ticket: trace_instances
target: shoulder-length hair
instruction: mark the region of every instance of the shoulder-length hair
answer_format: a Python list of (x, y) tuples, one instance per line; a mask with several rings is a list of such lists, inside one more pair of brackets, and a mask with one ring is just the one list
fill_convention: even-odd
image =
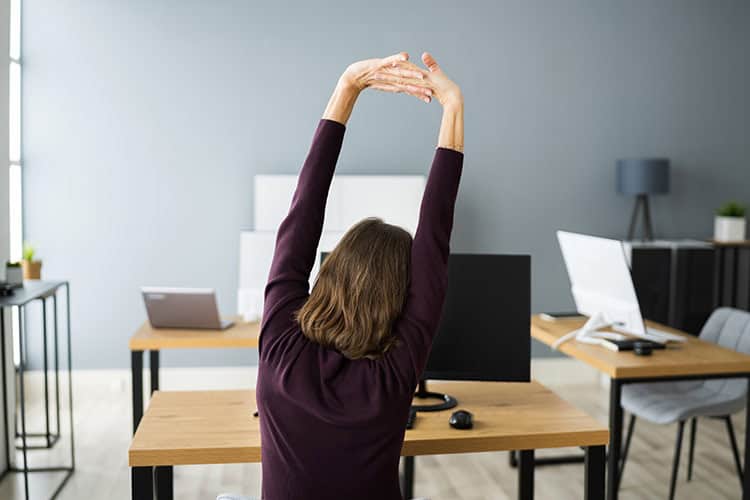
[(407, 231), (399, 227), (387, 224), (376, 218), (368, 218), (353, 226), (324, 261), (309, 297), (296, 316), (303, 334), (311, 340), (337, 350), (350, 359), (378, 359), (395, 344), (392, 328), (405, 303), (409, 282), (412, 237)]

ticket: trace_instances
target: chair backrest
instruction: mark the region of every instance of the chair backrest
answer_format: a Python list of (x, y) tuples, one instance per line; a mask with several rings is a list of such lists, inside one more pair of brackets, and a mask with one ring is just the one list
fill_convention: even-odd
[[(729, 308), (719, 308), (713, 312), (703, 327), (699, 336), (703, 340), (721, 345), (726, 348), (745, 353), (750, 355), (750, 313), (741, 310)], [(704, 387), (734, 397), (744, 397), (747, 390), (747, 383), (745, 379), (714, 379), (704, 381)]]
[(702, 340), (708, 341), (739, 352), (750, 354), (750, 313), (745, 311), (725, 307), (717, 309), (713, 312), (705, 324), (701, 331), (700, 336)]

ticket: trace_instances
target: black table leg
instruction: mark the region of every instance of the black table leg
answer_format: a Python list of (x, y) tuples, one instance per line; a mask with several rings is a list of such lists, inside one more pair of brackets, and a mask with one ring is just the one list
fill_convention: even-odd
[(143, 351), (131, 351), (131, 369), (132, 391), (133, 421), (133, 434), (136, 431), (142, 417), (143, 413)]
[(66, 296), (66, 323), (67, 345), (68, 383), (69, 390), (68, 394), (69, 416), (69, 427), (71, 450), (71, 474), (75, 469), (75, 451), (74, 428), (73, 392), (72, 377), (72, 344), (71, 321), (70, 286), (68, 282), (65, 282)]
[(52, 446), (51, 439), (49, 406), (48, 361), (48, 348), (47, 325), (47, 316), (46, 299), (42, 298), (41, 302), (42, 310), (43, 347), (43, 363), (44, 375), (43, 379), (44, 395), (46, 442), (48, 448)]
[[(568, 455), (542, 457), (535, 457), (534, 463), (535, 467), (560, 465), (565, 464), (584, 463), (585, 458), (585, 454), (570, 454)], [(515, 451), (509, 451), (509, 466), (512, 468), (516, 468), (518, 464)]]
[[(24, 375), (25, 365), (24, 356), (21, 354), (19, 362), (18, 380), (19, 388), (19, 398), (20, 412), (23, 467), (22, 471), (24, 478), (25, 499), (29, 500), (29, 487), (28, 476), (29, 470), (27, 458), (27, 443), (26, 438), (27, 434), (26, 425), (25, 398)], [(24, 313), (24, 306), (19, 307), (19, 352), (24, 353), (24, 331), (22, 318)]]
[(159, 466), (155, 468), (156, 500), (174, 500), (173, 485), (173, 466)]
[(150, 366), (150, 375), (151, 395), (155, 391), (159, 389), (159, 374), (160, 350), (151, 350), (150, 353), (149, 368)]
[(610, 381), (610, 406), (609, 410), (610, 420), (609, 426), (610, 438), (608, 453), (607, 478), (607, 500), (617, 500), (618, 496), (619, 480), (619, 469), (622, 439), (623, 414), (621, 404), (621, 399), (622, 385), (619, 380), (612, 378)]
[(594, 500), (603, 499), (605, 494), (605, 468), (606, 454), (604, 446), (591, 446), (585, 448), (585, 481), (584, 500)]
[(403, 461), (402, 495), (404, 499), (409, 500), (413, 498), (414, 474), (414, 470), (415, 464), (413, 456), (404, 456)]
[(57, 297), (56, 293), (52, 296), (53, 302), (53, 316), (54, 338), (54, 355), (55, 377), (55, 390), (56, 412), (56, 422), (57, 436), (59, 437), (61, 433), (60, 414), (61, 416), (60, 401), (59, 367), (59, 348), (58, 325)]
[(518, 452), (519, 456), (518, 463), (518, 496), (519, 500), (532, 500), (534, 496), (534, 450), (522, 450)]
[(132, 500), (153, 500), (153, 471), (152, 467), (131, 467), (131, 494)]
[(5, 308), (0, 307), (0, 368), (2, 371), (2, 395), (4, 431), (5, 441), (5, 460), (6, 468), (9, 469), (11, 464), (10, 460), (11, 438), (9, 431), (8, 397), (7, 390), (8, 385), (7, 380), (5, 325)]
[(743, 487), (742, 500), (750, 500), (750, 420), (750, 376), (748, 379), (748, 389), (746, 397), (747, 399), (746, 403), (745, 428), (745, 447), (744, 454), (745, 452), (743, 472)]

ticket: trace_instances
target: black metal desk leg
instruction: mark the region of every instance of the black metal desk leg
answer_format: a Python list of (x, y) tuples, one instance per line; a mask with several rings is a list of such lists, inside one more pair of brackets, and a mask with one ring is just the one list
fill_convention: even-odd
[(585, 448), (585, 481), (584, 500), (596, 500), (603, 499), (605, 494), (605, 468), (606, 454), (604, 446), (593, 446)]
[(622, 383), (618, 380), (613, 378), (610, 381), (610, 406), (609, 411), (610, 421), (609, 425), (610, 439), (608, 454), (607, 475), (607, 500), (617, 500), (618, 496), (619, 480), (619, 469), (622, 441), (622, 436), (623, 416), (621, 404)]
[(71, 321), (70, 310), (71, 312), (70, 295), (70, 286), (68, 282), (65, 282), (66, 296), (66, 315), (67, 353), (68, 375), (68, 384), (69, 390), (68, 394), (69, 414), (69, 428), (71, 448), (71, 470), (75, 470), (75, 451), (74, 428), (73, 392), (72, 377), (72, 344)]
[[(27, 443), (26, 438), (27, 434), (26, 425), (25, 399), (24, 376), (25, 364), (24, 357), (22, 354), (19, 361), (19, 369), (18, 374), (19, 382), (19, 395), (22, 445), (23, 467), (25, 494), (25, 499), (29, 500), (29, 488), (28, 475), (29, 471), (27, 457)], [(22, 305), (19, 309), (19, 352), (24, 353), (24, 331), (22, 318), (25, 311)]]
[(10, 469), (10, 454), (12, 438), (9, 432), (9, 426), (8, 399), (7, 388), (8, 386), (7, 379), (5, 323), (5, 308), (0, 306), (0, 370), (2, 370), (2, 395), (4, 430), (5, 452), (5, 458), (6, 468)]
[(413, 456), (404, 456), (403, 461), (402, 495), (404, 499), (409, 500), (413, 498), (414, 476), (414, 469), (415, 465)]
[[(745, 442), (743, 476), (743, 487), (742, 500), (750, 500), (750, 423), (750, 391), (748, 389), (747, 394), (745, 422)], [(748, 388), (750, 389), (750, 377), (748, 377)]]
[(156, 496), (157, 500), (174, 500), (173, 487), (173, 466), (159, 466), (155, 468), (155, 474)]
[(518, 496), (519, 500), (532, 500), (534, 496), (534, 450), (522, 450), (518, 452), (519, 456), (518, 477)]
[(41, 302), (42, 310), (43, 348), (44, 390), (45, 422), (46, 440), (47, 448), (51, 447), (50, 415), (49, 414), (49, 392), (48, 375), (49, 371), (48, 360), (48, 347), (47, 324), (47, 314), (46, 299), (42, 298)]
[(54, 355), (55, 377), (55, 390), (56, 412), (56, 428), (58, 437), (61, 433), (60, 416), (61, 415), (60, 402), (59, 368), (59, 346), (58, 325), (57, 296), (56, 293), (52, 296), (53, 302), (53, 316), (54, 338)]
[(131, 470), (131, 496), (132, 500), (153, 500), (153, 471), (152, 467), (133, 467)]
[(143, 415), (143, 383), (142, 379), (143, 375), (143, 351), (131, 351), (131, 370), (132, 392), (133, 422), (133, 432), (134, 434)]
[(150, 368), (150, 376), (151, 394), (159, 389), (159, 374), (160, 352), (159, 350), (151, 350), (149, 354), (150, 354), (149, 366)]

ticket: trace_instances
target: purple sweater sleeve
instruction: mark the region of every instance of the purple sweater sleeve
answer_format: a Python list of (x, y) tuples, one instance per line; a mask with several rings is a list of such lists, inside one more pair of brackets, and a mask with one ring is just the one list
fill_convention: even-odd
[(272, 321), (293, 322), (292, 315), (309, 295), (309, 277), (314, 263), (323, 225), (327, 196), (343, 141), (345, 126), (337, 122), (323, 119), (319, 123), (308, 155), (301, 170), (289, 212), (279, 228), (270, 272), (265, 291), (264, 309), (262, 330), (281, 331), (281, 324), (272, 329), (265, 328)]
[(450, 239), (453, 223), (454, 210), (463, 164), (463, 154), (452, 149), (437, 148), (422, 199), (418, 226), (412, 246), (410, 284), (404, 309), (393, 329), (400, 343), (391, 354), (391, 360), (406, 378), (412, 390), (424, 369), (441, 316), (447, 285), (447, 271)]

